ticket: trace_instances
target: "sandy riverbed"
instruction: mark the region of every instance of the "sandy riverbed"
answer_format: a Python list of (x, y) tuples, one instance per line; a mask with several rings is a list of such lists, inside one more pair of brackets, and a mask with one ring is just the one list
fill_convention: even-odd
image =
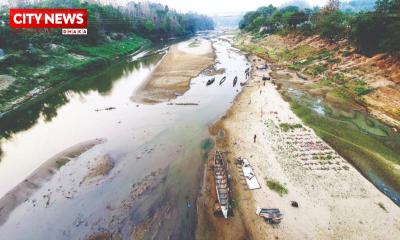
[(0, 199), (0, 225), (4, 223), (7, 219), (9, 215), (16, 207), (22, 203), (27, 201), (32, 194), (38, 189), (47, 181), (49, 181), (56, 172), (64, 165), (72, 159), (82, 154), (87, 151), (91, 148), (105, 141), (105, 139), (94, 139), (88, 141), (82, 142), (70, 147), (59, 153), (49, 159), (39, 167), (29, 176), (22, 182), (16, 186)]
[[(225, 130), (225, 138), (217, 143), (217, 147), (227, 152), (228, 159), (231, 164), (231, 173), (234, 183), (234, 198), (238, 204), (235, 210), (245, 223), (248, 234), (255, 239), (393, 239), (400, 235), (400, 208), (390, 200), (325, 143), (310, 129), (302, 124), (301, 120), (290, 110), (290, 106), (282, 98), (273, 84), (268, 81), (264, 87), (261, 78), (263, 74), (267, 75), (266, 71), (253, 70), (252, 77), (227, 114), (211, 129), (215, 133), (221, 129)], [(258, 190), (248, 191), (240, 174), (240, 170), (234, 164), (234, 159), (240, 156), (247, 158), (252, 165), (262, 188)], [(284, 219), (279, 225), (273, 226), (267, 224), (255, 214), (256, 207), (279, 208), (284, 214)], [(289, 192), (281, 197), (267, 187), (265, 179), (273, 179), (284, 185)], [(302, 127), (287, 131), (280, 127), (282, 123), (293, 125), (301, 123)], [(262, 59), (252, 57), (253, 66), (262, 63)], [(296, 208), (291, 206), (290, 201), (297, 201), (300, 207)], [(229, 221), (221, 224), (222, 228), (230, 228)], [(257, 135), (256, 143), (252, 142), (255, 134)]]
[(195, 38), (171, 46), (166, 54), (143, 86), (136, 91), (132, 97), (132, 100), (147, 103), (156, 103), (170, 100), (186, 92), (190, 86), (190, 80), (200, 74), (205, 69), (211, 66), (214, 62), (214, 56), (211, 42), (202, 38)]

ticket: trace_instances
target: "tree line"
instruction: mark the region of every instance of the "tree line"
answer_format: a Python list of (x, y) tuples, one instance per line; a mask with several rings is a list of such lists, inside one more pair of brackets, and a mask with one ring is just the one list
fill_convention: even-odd
[(109, 40), (114, 40), (120, 38), (125, 35), (134, 34), (152, 39), (166, 38), (176, 36), (183, 36), (194, 33), (200, 30), (209, 30), (214, 28), (214, 24), (211, 18), (194, 13), (179, 13), (165, 5), (147, 2), (130, 2), (124, 7), (119, 7), (77, 0), (43, 0), (39, 1), (21, 1), (11, 7), (30, 8), (86, 8), (89, 14), (88, 23), (88, 36), (65, 36), (61, 35), (59, 29), (52, 29), (47, 32), (28, 31), (16, 32), (8, 27), (9, 16), (8, 13), (10, 5), (6, 5), (0, 6), (0, 44), (1, 48), (10, 49), (22, 49), (30, 44), (41, 44), (46, 42), (61, 43), (70, 43), (77, 42), (85, 44), (95, 45), (103, 43)]
[(301, 9), (296, 6), (289, 6), (281, 8), (277, 8), (271, 5), (265, 7), (261, 7), (254, 11), (246, 13), (239, 24), (239, 28), (244, 31), (259, 33), (275, 33), (286, 34), (292, 32), (300, 33), (307, 36), (317, 34), (329, 40), (334, 41), (345, 39), (351, 40), (360, 51), (366, 54), (372, 54), (380, 52), (386, 52), (398, 55), (400, 51), (400, 0), (376, 0), (374, 10), (356, 12), (349, 10), (341, 10), (339, 0), (329, 0), (327, 5), (321, 9), (317, 7)]

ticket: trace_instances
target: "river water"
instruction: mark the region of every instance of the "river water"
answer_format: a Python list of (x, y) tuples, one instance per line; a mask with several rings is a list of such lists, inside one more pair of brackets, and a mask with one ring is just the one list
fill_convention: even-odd
[[(168, 103), (145, 105), (130, 100), (136, 89), (144, 83), (162, 57), (163, 51), (155, 51), (149, 56), (129, 58), (116, 64), (94, 76), (71, 82), (0, 120), (1, 148), (2, 152), (0, 166), (0, 196), (3, 196), (47, 160), (56, 154), (78, 143), (97, 138), (105, 140), (64, 165), (48, 180), (37, 186), (31, 196), (13, 210), (0, 228), (0, 237), (6, 239), (83, 239), (94, 234), (98, 236), (118, 236), (129, 239), (135, 229), (135, 236), (162, 239), (189, 239), (194, 237), (196, 221), (196, 198), (198, 194), (206, 153), (213, 146), (207, 128), (224, 114), (241, 88), (239, 82), (245, 81), (244, 72), (248, 65), (246, 58), (225, 41), (214, 36), (212, 40), (216, 55), (216, 68), (225, 68), (225, 73), (217, 75), (214, 85), (206, 86), (209, 76), (201, 75), (191, 80), (190, 90)], [(104, 156), (112, 161), (113, 167), (106, 175), (85, 181), (89, 167)], [(223, 85), (217, 84), (222, 76), (228, 76)], [(232, 82), (235, 75), (240, 79), (234, 88)], [(173, 103), (196, 103), (199, 105), (177, 105)]]

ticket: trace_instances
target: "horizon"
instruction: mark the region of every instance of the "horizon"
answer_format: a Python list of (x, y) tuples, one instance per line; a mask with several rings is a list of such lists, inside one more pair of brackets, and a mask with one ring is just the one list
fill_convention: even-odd
[[(251, 0), (247, 2), (239, 1), (230, 2), (228, 5), (222, 1), (205, 0), (199, 1), (189, 0), (187, 1), (175, 0), (116, 0), (85, 0), (90, 3), (97, 2), (105, 4), (124, 6), (129, 2), (144, 2), (157, 3), (167, 5), (178, 12), (184, 13), (193, 12), (210, 16), (233, 15), (239, 15), (249, 11), (253, 11), (262, 6), (267, 6), (271, 4), (276, 7), (279, 7), (287, 5), (291, 5), (302, 6), (311, 8), (317, 6), (322, 6), (326, 4), (327, 0), (285, 0), (281, 1), (265, 0)], [(24, 3), (28, 2), (35, 3), (43, 0), (6, 0), (3, 2), (7, 5), (14, 6), (20, 3)], [(209, 9), (211, 5), (213, 9)]]
[[(194, 12), (211, 16), (236, 15), (242, 14), (249, 11), (253, 11), (262, 6), (267, 6), (271, 4), (276, 7), (279, 7), (287, 5), (309, 5), (306, 7), (322, 6), (326, 4), (327, 0), (290, 0), (286, 1), (260, 0), (252, 0), (247, 2), (241, 1), (233, 1), (227, 4), (221, 1), (206, 0), (198, 1), (164, 0), (153, 0), (148, 2), (158, 3), (169, 6), (179, 12), (187, 13), (188, 12)], [(124, 4), (131, 1), (129, 0), (120, 0), (119, 3)], [(146, 2), (147, 0), (134, 1), (137, 2)], [(212, 6), (212, 9), (209, 8)], [(103, 2), (103, 0), (99, 0)]]

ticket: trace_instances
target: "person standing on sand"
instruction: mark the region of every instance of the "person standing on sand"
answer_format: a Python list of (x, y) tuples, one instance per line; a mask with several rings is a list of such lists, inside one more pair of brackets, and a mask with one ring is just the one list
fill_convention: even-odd
[(255, 133), (254, 135), (254, 143), (256, 143), (256, 137), (257, 137)]

